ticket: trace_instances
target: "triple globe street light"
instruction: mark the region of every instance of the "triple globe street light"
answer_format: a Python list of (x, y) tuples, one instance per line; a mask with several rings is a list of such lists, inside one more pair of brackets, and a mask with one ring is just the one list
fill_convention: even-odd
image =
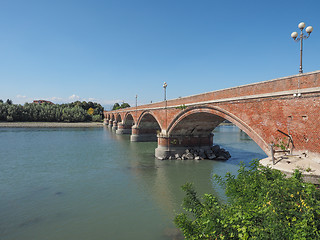
[[(313, 30), (313, 28), (312, 26), (308, 26), (305, 30), (305, 23), (303, 22), (300, 23), (299, 23), (298, 27), (301, 31), (300, 36), (299, 36), (298, 32), (292, 32), (291, 37), (297, 42), (301, 41), (300, 42), (300, 66), (299, 73), (303, 73), (302, 64), (302, 59), (303, 43), (303, 39), (308, 39)], [(165, 105), (165, 109), (167, 109), (167, 105), (166, 92), (167, 84), (165, 81), (163, 85), (164, 91), (164, 97)], [(303, 31), (304, 29), (308, 35), (304, 35)]]
[(305, 30), (306, 31), (308, 35), (304, 35), (303, 31), (305, 27), (305, 23), (304, 22), (300, 22), (302, 23), (299, 23), (298, 28), (301, 30), (300, 37), (297, 36), (299, 36), (298, 32), (292, 32), (291, 36), (296, 42), (300, 41), (300, 66), (299, 73), (303, 73), (302, 64), (302, 59), (303, 43), (303, 39), (305, 39), (309, 38), (310, 35), (313, 30), (313, 28), (312, 26), (308, 26)]

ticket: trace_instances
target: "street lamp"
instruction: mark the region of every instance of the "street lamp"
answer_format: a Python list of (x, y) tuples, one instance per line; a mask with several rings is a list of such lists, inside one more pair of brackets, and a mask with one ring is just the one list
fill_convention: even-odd
[(136, 119), (136, 123), (137, 121), (137, 107), (138, 95), (136, 94), (135, 98), (136, 102), (135, 100), (135, 104), (136, 110), (135, 108)]
[[(164, 94), (165, 108), (165, 124), (166, 134), (168, 137), (167, 132), (167, 127), (168, 129), (167, 120), (167, 107), (166, 92), (167, 84), (165, 81), (163, 85), (164, 90)], [(169, 152), (170, 147), (169, 146), (169, 140), (167, 137), (167, 151)]]
[(164, 91), (164, 101), (166, 101), (166, 92), (167, 84), (165, 81), (163, 85)]
[(296, 42), (300, 41), (300, 68), (299, 73), (303, 73), (302, 66), (302, 55), (303, 43), (303, 39), (305, 39), (309, 38), (310, 35), (313, 30), (313, 28), (312, 26), (308, 26), (305, 30), (308, 34), (309, 35), (304, 35), (303, 32), (304, 27), (305, 29), (305, 24), (306, 23), (303, 22), (299, 23), (298, 28), (301, 30), (300, 37), (298, 37), (298, 32), (292, 32), (291, 36)]

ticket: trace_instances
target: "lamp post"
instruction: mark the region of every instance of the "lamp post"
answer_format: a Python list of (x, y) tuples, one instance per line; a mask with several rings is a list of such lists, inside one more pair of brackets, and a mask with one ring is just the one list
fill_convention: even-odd
[(167, 126), (167, 107), (166, 92), (167, 84), (165, 81), (163, 85), (164, 90), (164, 94), (165, 108), (166, 118), (165, 120), (166, 124), (166, 128)]
[(163, 85), (164, 91), (164, 101), (166, 101), (166, 92), (167, 84), (165, 81)]
[[(164, 94), (165, 108), (165, 122), (166, 136), (167, 134), (167, 127), (168, 129), (167, 122), (167, 107), (166, 92), (167, 84), (165, 81), (163, 85), (164, 90)], [(169, 153), (169, 140), (167, 137), (167, 150)]]
[(305, 28), (305, 24), (306, 23), (302, 22), (300, 24), (299, 22), (298, 28), (301, 30), (300, 37), (298, 37), (298, 32), (292, 32), (291, 36), (296, 42), (300, 41), (300, 66), (299, 73), (303, 73), (302, 66), (302, 59), (303, 43), (303, 39), (305, 39), (309, 38), (310, 35), (313, 30), (313, 28), (312, 26), (308, 26), (305, 30), (308, 34), (309, 35), (304, 35), (303, 30)]
[(136, 110), (135, 108), (136, 121), (137, 123), (137, 103), (138, 95), (136, 95), (135, 98), (135, 104)]

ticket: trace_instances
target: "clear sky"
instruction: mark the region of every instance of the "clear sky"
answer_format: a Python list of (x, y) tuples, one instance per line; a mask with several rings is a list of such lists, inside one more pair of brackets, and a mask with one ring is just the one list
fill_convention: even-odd
[(139, 105), (163, 100), (163, 82), (167, 82), (167, 98), (170, 99), (297, 74), (299, 69), (299, 43), (293, 41), (290, 36), (291, 32), (299, 30), (297, 25), (302, 21), (313, 26), (314, 30), (309, 39), (304, 41), (303, 72), (320, 71), (320, 1), (272, 0), (265, 1), (259, 0), (248, 1), (244, 0), (79, 0), (0, 0), (0, 99), (12, 99), (14, 103), (22, 104), (37, 99), (51, 100), (55, 103), (71, 102), (77, 100), (96, 101), (105, 106), (121, 101), (134, 105), (136, 93)]

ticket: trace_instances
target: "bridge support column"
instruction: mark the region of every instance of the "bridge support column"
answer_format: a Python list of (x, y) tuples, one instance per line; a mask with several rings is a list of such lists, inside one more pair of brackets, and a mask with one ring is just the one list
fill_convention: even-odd
[(156, 130), (152, 129), (140, 129), (135, 126), (133, 126), (132, 129), (132, 134), (130, 138), (131, 141), (134, 142), (155, 142), (157, 141), (157, 137)]
[(122, 123), (118, 123), (118, 127), (116, 131), (116, 134), (122, 135), (123, 134), (131, 134), (132, 132), (132, 131), (131, 127), (126, 126)]
[(106, 126), (109, 124), (109, 120), (105, 118), (104, 117), (103, 125), (107, 125)]
[(204, 136), (201, 135), (197, 136), (166, 136), (162, 134), (158, 134), (158, 146), (155, 150), (155, 156), (159, 159), (168, 159), (170, 156), (173, 157), (177, 154), (182, 154), (186, 151), (185, 150), (190, 148), (197, 149), (209, 149), (213, 144), (213, 134), (208, 135)]
[(118, 126), (116, 125), (118, 125), (117, 121), (114, 121), (112, 127), (112, 131), (116, 132)]
[(111, 121), (110, 119), (108, 122), (108, 128), (111, 129), (112, 129), (113, 123), (112, 119)]

